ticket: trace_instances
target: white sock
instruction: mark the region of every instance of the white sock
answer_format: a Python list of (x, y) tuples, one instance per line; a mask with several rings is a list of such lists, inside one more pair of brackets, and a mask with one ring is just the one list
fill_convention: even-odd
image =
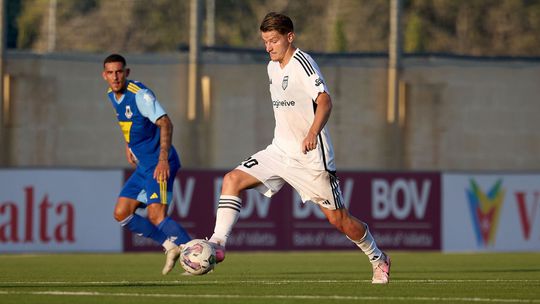
[(162, 245), (165, 249), (167, 251), (176, 247), (178, 246), (173, 242), (170, 240), (168, 239), (166, 240), (162, 243)]
[(384, 257), (384, 254), (377, 246), (374, 239), (369, 231), (369, 227), (365, 224), (366, 230), (365, 234), (361, 240), (356, 241), (349, 238), (352, 242), (356, 244), (368, 257), (370, 261), (370, 262), (374, 263), (379, 261), (380, 259)]
[(212, 236), (209, 241), (225, 246), (225, 245), (234, 225), (237, 221), (242, 206), (242, 202), (241, 198), (235, 196), (225, 195), (221, 195), (219, 201), (216, 217), (216, 221), (213, 235)]

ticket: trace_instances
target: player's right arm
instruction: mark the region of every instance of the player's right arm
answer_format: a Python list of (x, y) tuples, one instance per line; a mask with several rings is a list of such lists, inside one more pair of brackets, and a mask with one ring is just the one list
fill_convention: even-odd
[(301, 77), (300, 77), (307, 95), (317, 104), (313, 121), (302, 143), (301, 149), (304, 154), (317, 148), (317, 137), (324, 127), (329, 119), (332, 107), (332, 101), (326, 84), (318, 66), (310, 56), (300, 51), (293, 57), (302, 65), (302, 69), (299, 69)]
[(127, 142), (125, 145), (126, 156), (128, 163), (130, 163), (133, 167), (137, 166), (137, 162), (136, 158), (133, 154), (128, 146)]
[(310, 151), (315, 149), (317, 146), (317, 137), (326, 124), (330, 116), (331, 111), (332, 107), (332, 102), (329, 94), (325, 92), (320, 93), (315, 101), (317, 105), (313, 122), (305, 138), (302, 143), (302, 152), (305, 154)]

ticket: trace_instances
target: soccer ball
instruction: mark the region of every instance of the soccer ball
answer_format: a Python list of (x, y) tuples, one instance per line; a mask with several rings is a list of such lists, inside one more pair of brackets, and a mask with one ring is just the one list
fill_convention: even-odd
[(180, 263), (184, 270), (189, 273), (195, 275), (202, 275), (207, 273), (215, 267), (216, 263), (216, 256), (214, 248), (210, 245), (208, 241), (200, 239), (193, 239), (184, 245), (180, 257)]

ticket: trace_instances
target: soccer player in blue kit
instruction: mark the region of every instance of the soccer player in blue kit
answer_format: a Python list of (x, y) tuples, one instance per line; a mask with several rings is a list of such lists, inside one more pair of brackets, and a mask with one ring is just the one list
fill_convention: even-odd
[[(126, 67), (126, 61), (124, 57), (118, 54), (112, 54), (104, 59), (102, 77), (109, 85), (108, 96), (114, 109), (126, 142), (126, 154), (128, 162), (137, 168), (128, 180), (119, 194), (114, 211), (114, 218), (124, 227), (135, 233), (151, 239), (162, 245), (165, 250), (166, 262), (161, 274), (165, 275), (173, 269), (180, 255), (181, 245), (191, 240), (184, 228), (166, 215), (167, 209), (172, 197), (171, 192), (174, 179), (181, 165), (178, 155), (172, 144), (172, 136), (173, 126), (169, 118), (151, 90), (140, 82), (127, 79), (131, 70)], [(141, 207), (147, 209), (148, 218), (137, 215), (136, 210)]]

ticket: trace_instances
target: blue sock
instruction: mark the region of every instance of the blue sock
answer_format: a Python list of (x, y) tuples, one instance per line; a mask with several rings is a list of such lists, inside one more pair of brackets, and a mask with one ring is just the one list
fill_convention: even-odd
[(183, 244), (188, 242), (192, 239), (183, 227), (169, 217), (166, 217), (157, 227), (160, 231), (170, 239), (177, 245)]
[(137, 214), (133, 214), (121, 222), (121, 225), (125, 227), (130, 230), (130, 231), (143, 236), (151, 239), (155, 241), (159, 244), (163, 244), (167, 238), (165, 234), (155, 226), (146, 218), (144, 218)]

